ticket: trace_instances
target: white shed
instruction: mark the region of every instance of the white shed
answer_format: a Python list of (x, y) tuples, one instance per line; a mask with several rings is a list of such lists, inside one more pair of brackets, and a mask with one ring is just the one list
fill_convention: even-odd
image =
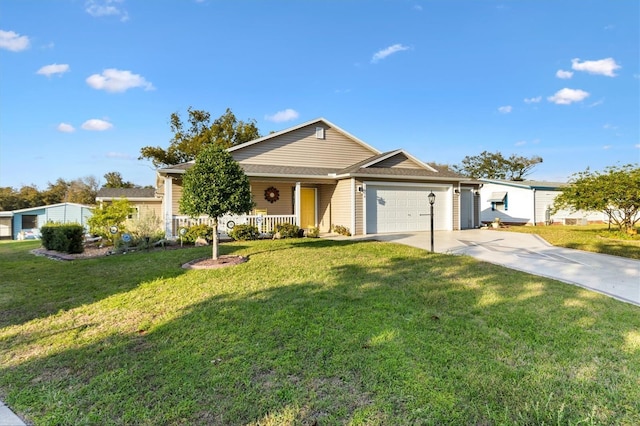
[(542, 225), (555, 223), (572, 224), (603, 223), (608, 220), (604, 212), (593, 212), (562, 210), (551, 215), (550, 211), (556, 197), (562, 192), (562, 187), (569, 185), (565, 183), (536, 181), (509, 181), (489, 179), (479, 179), (483, 184), (480, 190), (480, 199), (481, 223), (493, 222), (498, 217), (502, 223), (520, 225)]

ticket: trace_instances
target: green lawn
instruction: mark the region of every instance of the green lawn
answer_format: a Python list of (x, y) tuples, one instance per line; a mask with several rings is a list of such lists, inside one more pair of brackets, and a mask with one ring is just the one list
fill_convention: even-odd
[(249, 262), (227, 269), (182, 271), (180, 264), (210, 254), (210, 247), (160, 251), (69, 262), (54, 261), (28, 254), (37, 242), (0, 243), (0, 398), (29, 421), (39, 425), (96, 424), (248, 425), (417, 424), (533, 425), (550, 424), (640, 424), (640, 308), (580, 288), (462, 257), (436, 254), (390, 243), (305, 239), (223, 244), (221, 253), (249, 255)]
[(636, 259), (640, 259), (640, 235), (628, 235), (621, 232), (614, 225), (610, 231), (607, 225), (567, 226), (554, 225), (552, 226), (514, 226), (502, 229), (510, 231), (537, 234), (553, 245), (558, 246), (587, 251), (607, 254)]

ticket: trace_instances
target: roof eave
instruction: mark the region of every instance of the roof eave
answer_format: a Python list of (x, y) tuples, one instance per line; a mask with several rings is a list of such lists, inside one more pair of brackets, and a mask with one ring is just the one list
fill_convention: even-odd
[(401, 175), (370, 174), (366, 173), (347, 173), (334, 176), (336, 179), (357, 178), (381, 178), (385, 179), (408, 180), (433, 181), (446, 181), (465, 182), (468, 180), (454, 177), (432, 176)]
[(244, 172), (249, 178), (258, 177), (278, 178), (293, 179), (321, 179), (333, 181), (337, 179), (331, 175), (315, 175), (293, 174), (267, 173), (250, 173)]

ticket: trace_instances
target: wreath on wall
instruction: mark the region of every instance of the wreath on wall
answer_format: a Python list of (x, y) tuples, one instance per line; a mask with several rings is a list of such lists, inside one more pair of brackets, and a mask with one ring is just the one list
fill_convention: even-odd
[(264, 193), (265, 198), (268, 202), (273, 203), (279, 200), (279, 190), (272, 186), (266, 189)]

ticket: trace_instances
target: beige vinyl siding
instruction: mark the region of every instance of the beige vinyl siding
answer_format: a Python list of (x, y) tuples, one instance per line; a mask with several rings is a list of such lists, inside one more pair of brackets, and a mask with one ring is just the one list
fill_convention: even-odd
[(424, 169), (401, 153), (390, 158), (384, 160), (371, 166), (373, 168), (395, 168), (418, 169)]
[[(281, 166), (344, 168), (377, 154), (347, 137), (341, 133), (321, 123), (310, 125), (270, 139), (249, 146), (231, 153), (235, 160), (242, 163), (253, 164), (265, 164)], [(316, 138), (316, 127), (325, 127), (325, 139)]]
[(154, 216), (158, 218), (162, 218), (162, 204), (160, 200), (156, 202), (135, 202), (133, 203), (138, 210), (139, 216), (141, 219), (150, 216)]
[(182, 184), (182, 178), (175, 178), (171, 180), (172, 184), (172, 215), (181, 215), (179, 208), (179, 202), (182, 196), (183, 189)]
[(332, 202), (334, 193), (337, 185), (318, 185), (317, 197), (318, 195), (317, 206), (318, 209), (317, 214), (319, 231), (325, 233), (331, 231), (331, 223), (333, 204)]
[[(293, 191), (295, 186), (295, 182), (273, 182), (251, 181), (251, 191), (255, 204), (255, 210), (267, 210), (267, 215), (289, 215), (294, 214), (294, 210)], [(270, 202), (265, 199), (265, 190), (270, 187), (275, 187), (279, 192), (279, 200), (273, 203)]]
[(353, 234), (353, 230), (351, 229), (351, 181), (348, 179), (338, 181), (333, 195), (332, 204), (332, 209), (331, 226), (340, 225), (350, 229)]

